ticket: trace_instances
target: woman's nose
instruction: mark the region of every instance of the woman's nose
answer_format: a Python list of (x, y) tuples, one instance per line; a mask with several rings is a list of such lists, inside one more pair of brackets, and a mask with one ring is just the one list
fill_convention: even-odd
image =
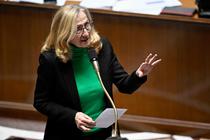
[(89, 34), (88, 30), (84, 28), (83, 31), (82, 36), (88, 36)]

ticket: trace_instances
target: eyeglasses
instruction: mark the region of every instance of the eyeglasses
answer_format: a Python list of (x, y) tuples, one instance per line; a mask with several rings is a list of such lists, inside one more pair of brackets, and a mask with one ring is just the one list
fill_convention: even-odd
[(90, 32), (92, 28), (92, 24), (89, 22), (87, 22), (82, 25), (78, 25), (77, 27), (76, 34), (79, 35), (83, 33), (85, 28), (87, 32)]

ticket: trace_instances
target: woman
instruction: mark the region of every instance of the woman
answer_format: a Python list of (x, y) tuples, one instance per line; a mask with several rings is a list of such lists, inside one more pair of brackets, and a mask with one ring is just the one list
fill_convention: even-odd
[(97, 53), (99, 65), (101, 69), (100, 73), (104, 84), (112, 98), (112, 84), (115, 84), (120, 91), (126, 93), (132, 93), (147, 80), (147, 75), (157, 63), (158, 63), (162, 60), (155, 58), (158, 56), (150, 54), (146, 59), (145, 62), (141, 64), (139, 68), (130, 75), (125, 71), (118, 61), (108, 40), (100, 37), (94, 28), (91, 16), (87, 9), (76, 5), (67, 5), (58, 10), (53, 19), (50, 32), (41, 51), (39, 60), (38, 75), (36, 85), (34, 101), (34, 107), (48, 118), (45, 131), (44, 140), (82, 140), (89, 139), (93, 140), (99, 138), (101, 140), (105, 139), (111, 135), (111, 127), (105, 129), (95, 128), (95, 120), (104, 109), (111, 106), (103, 91), (93, 67), (88, 57), (88, 49), (91, 48), (95, 49)]

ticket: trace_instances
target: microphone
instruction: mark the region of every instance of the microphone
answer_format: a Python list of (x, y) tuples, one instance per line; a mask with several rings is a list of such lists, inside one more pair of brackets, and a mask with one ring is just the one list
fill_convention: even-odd
[(98, 57), (96, 52), (94, 48), (90, 48), (89, 50), (88, 48), (88, 53), (90, 60), (92, 63), (96, 72), (97, 72), (98, 75), (99, 72), (99, 65), (97, 59), (98, 61)]
[(115, 123), (114, 132), (113, 136), (110, 137), (105, 140), (129, 140), (126, 138), (122, 138), (120, 137), (120, 133), (118, 129), (117, 130), (118, 125), (117, 121), (118, 119), (118, 115), (116, 107), (112, 99), (106, 89), (101, 78), (100, 73), (98, 61), (98, 57), (96, 52), (94, 48), (89, 48), (88, 51), (89, 56), (90, 60), (91, 61), (93, 65), (99, 80), (102, 87), (105, 93), (105, 94), (109, 100), (114, 110), (115, 119)]

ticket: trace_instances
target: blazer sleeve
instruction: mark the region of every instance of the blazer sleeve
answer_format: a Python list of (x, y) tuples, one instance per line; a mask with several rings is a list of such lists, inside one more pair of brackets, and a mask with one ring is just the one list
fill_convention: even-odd
[(111, 56), (111, 65), (110, 67), (112, 71), (112, 76), (113, 82), (116, 86), (120, 92), (125, 93), (132, 93), (136, 90), (147, 80), (147, 76), (139, 77), (136, 74), (136, 70), (134, 71), (130, 74), (128, 74), (118, 60), (113, 50), (111, 43), (107, 40), (105, 40), (104, 43), (107, 48), (108, 51), (110, 56)]
[(54, 73), (55, 69), (53, 66), (53, 61), (52, 57), (48, 57), (51, 55), (41, 54), (39, 58), (39, 64), (37, 73), (38, 73), (35, 90), (34, 101), (34, 106), (38, 111), (47, 116), (47, 117), (55, 122), (55, 124), (60, 124), (66, 126), (64, 125), (73, 126), (71, 125), (75, 126), (75, 115), (77, 112), (77, 111), (63, 106), (54, 102), (50, 99), (50, 94), (52, 94), (54, 89), (53, 90), (54, 84)]

